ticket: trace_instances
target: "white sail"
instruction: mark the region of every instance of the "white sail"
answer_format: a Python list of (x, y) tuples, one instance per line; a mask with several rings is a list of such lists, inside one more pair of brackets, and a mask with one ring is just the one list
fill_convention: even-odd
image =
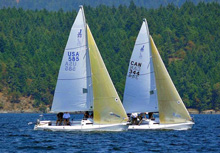
[(148, 21), (144, 20), (137, 38), (130, 61), (129, 66), (128, 72), (126, 77), (126, 81), (124, 95), (123, 104), (125, 109), (127, 113), (138, 112), (158, 112), (158, 105), (157, 94), (153, 64), (151, 52), (151, 48), (149, 38), (149, 34), (147, 22)]
[(65, 112), (84, 111), (89, 110), (92, 106), (92, 92), (91, 73), (87, 48), (86, 33), (86, 25), (84, 13), (82, 6), (79, 11), (72, 27), (70, 33), (66, 46), (63, 57), (59, 73), (56, 87), (54, 97), (51, 112)]

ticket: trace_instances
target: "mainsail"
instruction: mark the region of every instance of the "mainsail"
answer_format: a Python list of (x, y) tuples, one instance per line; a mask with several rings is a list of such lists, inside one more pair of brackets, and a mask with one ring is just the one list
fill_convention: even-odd
[(183, 102), (172, 81), (164, 64), (156, 47), (152, 38), (151, 36), (150, 38), (150, 44), (151, 42), (153, 61), (155, 74), (156, 80), (157, 91), (159, 107), (159, 113), (160, 123), (163, 124), (176, 123), (180, 123), (185, 122), (191, 120), (191, 118)]
[(54, 97), (51, 112), (65, 112), (84, 111), (91, 110), (93, 105), (92, 100), (92, 88), (90, 67), (89, 60), (89, 54), (87, 50), (86, 31), (86, 23), (83, 8), (81, 7), (79, 11), (72, 27), (70, 33), (66, 46), (63, 57), (59, 73), (56, 87)]
[(125, 122), (127, 121), (127, 116), (125, 111), (122, 105), (119, 97), (114, 86), (106, 68), (99, 51), (96, 45), (95, 41), (89, 28), (89, 26), (87, 26), (87, 33), (89, 48), (89, 53), (91, 65), (92, 77), (93, 90), (94, 100), (94, 123), (99, 124), (109, 124)]
[(158, 107), (157, 92), (156, 87), (154, 70), (151, 52), (151, 48), (149, 38), (149, 32), (147, 22), (148, 21), (144, 20), (137, 38), (135, 44), (130, 61), (129, 66), (128, 72), (127, 74), (125, 87), (123, 104), (127, 113), (140, 112), (158, 112)]

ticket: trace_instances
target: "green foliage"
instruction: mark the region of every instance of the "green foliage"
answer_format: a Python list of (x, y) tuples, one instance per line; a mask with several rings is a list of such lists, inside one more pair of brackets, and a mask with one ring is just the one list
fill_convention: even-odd
[(3, 102), (0, 102), (0, 109), (3, 109), (4, 105)]
[[(121, 98), (123, 97), (125, 80), (129, 61), (138, 32), (142, 23), (142, 19), (146, 18), (148, 21), (150, 32), (156, 44), (166, 66), (177, 88), (187, 107), (197, 108), (201, 111), (205, 109), (220, 109), (220, 43), (220, 19), (220, 5), (217, 3), (200, 3), (196, 6), (190, 2), (186, 2), (179, 9), (174, 5), (170, 5), (149, 10), (142, 8), (138, 8), (132, 1), (129, 7), (123, 6), (114, 7), (110, 8), (103, 5), (95, 8), (89, 6), (84, 8), (87, 20), (107, 68), (118, 92)], [(55, 12), (49, 12), (46, 10), (35, 11), (12, 8), (5, 8), (0, 10), (0, 91), (4, 92), (8, 95), (11, 102), (18, 103), (21, 96), (31, 96), (35, 101), (34, 106), (41, 106), (43, 111), (45, 105), (50, 105), (52, 101), (58, 73), (63, 53), (72, 24), (76, 16), (76, 11), (66, 12), (62, 10)]]
[(214, 83), (213, 90), (213, 106), (214, 106), (216, 110), (220, 110), (220, 102), (219, 104), (220, 98), (220, 82), (219, 82), (215, 84)]
[[(60, 9), (62, 9), (66, 11), (72, 11), (73, 9), (77, 10), (80, 4), (81, 5), (88, 5), (94, 7), (96, 7), (100, 5), (112, 6), (116, 6), (117, 8), (120, 4), (121, 5), (129, 6), (130, 2), (131, 1), (136, 5), (140, 7), (151, 8), (158, 8), (162, 5), (163, 6), (167, 6), (167, 5), (172, 3), (174, 5), (179, 7), (184, 3), (189, 0), (1, 0), (0, 3), (0, 8), (7, 7), (14, 7), (19, 8), (36, 10), (37, 9), (46, 9), (52, 11), (56, 11)], [(198, 4), (200, 2), (207, 2), (205, 3), (212, 2), (219, 2), (219, 0), (191, 0), (194, 4)]]

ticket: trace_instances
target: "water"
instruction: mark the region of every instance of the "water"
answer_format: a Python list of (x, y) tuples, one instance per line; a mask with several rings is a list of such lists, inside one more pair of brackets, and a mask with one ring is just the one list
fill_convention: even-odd
[[(184, 131), (148, 130), (142, 131), (113, 132), (59, 132), (37, 131), (33, 131), (33, 125), (28, 125), (27, 122), (34, 122), (39, 116), (39, 114), (0, 114), (0, 153), (14, 152), (18, 153), (29, 152), (35, 153), (44, 152), (112, 152), (168, 152), (170, 153), (175, 152), (185, 152), (189, 153), (194, 152), (220, 152), (220, 115), (193, 115), (196, 123), (192, 130)], [(47, 117), (51, 119), (56, 119), (55, 115), (51, 115)], [(81, 115), (76, 115), (74, 119), (80, 119)]]

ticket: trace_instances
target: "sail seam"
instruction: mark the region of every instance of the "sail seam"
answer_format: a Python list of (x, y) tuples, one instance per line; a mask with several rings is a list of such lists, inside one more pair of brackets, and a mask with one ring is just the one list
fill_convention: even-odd
[(79, 78), (73, 79), (57, 79), (60, 80), (77, 80), (81, 79), (90, 78), (92, 76), (88, 76), (86, 77)]
[(137, 45), (141, 45), (149, 43), (149, 41), (147, 42), (142, 43), (138, 44), (134, 44)]
[(94, 100), (99, 99), (108, 99), (117, 98), (115, 97), (100, 97), (98, 98), (94, 98)]
[[(138, 75), (141, 76), (142, 76), (154, 73), (154, 71), (151, 72), (143, 74)], [(127, 76), (129, 76), (128, 74)]]
[[(130, 94), (124, 94), (134, 98), (139, 97), (139, 96), (134, 95)], [(142, 99), (146, 100), (150, 100), (151, 98), (152, 97), (146, 98), (146, 97)], [(147, 106), (150, 107), (155, 107), (153, 106)], [(150, 102), (147, 104), (151, 103), (153, 102)], [(149, 92), (148, 90), (147, 92)]]
[(153, 71), (148, 73), (142, 74), (139, 75), (145, 75), (150, 74), (155, 72)]
[(80, 46), (75, 48), (68, 48), (64, 50), (71, 50), (79, 48), (86, 47), (86, 45), (82, 45), (84, 46)]

